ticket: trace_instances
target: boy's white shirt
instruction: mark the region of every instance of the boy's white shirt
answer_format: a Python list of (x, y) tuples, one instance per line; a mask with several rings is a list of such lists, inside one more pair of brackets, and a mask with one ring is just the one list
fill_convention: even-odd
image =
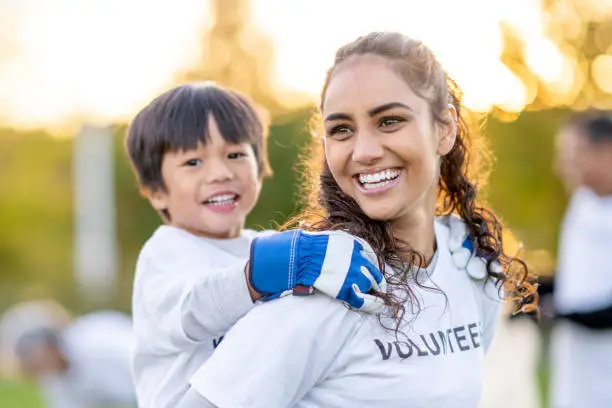
[(130, 355), (133, 340), (131, 319), (122, 313), (110, 311), (100, 311), (78, 318), (63, 331), (61, 337), (61, 346), (69, 365), (68, 372), (64, 374), (47, 376), (40, 381), (41, 392), (48, 408), (90, 408), (107, 406), (126, 407), (136, 407), (136, 398), (131, 380)]
[[(448, 227), (437, 221), (435, 227), (438, 246), (438, 259), (429, 282), (438, 286), (446, 295), (433, 291), (414, 288), (423, 308), (413, 322), (401, 328), (408, 336), (396, 338), (393, 333), (382, 328), (377, 316), (365, 315), (351, 311), (338, 302), (325, 296), (299, 297), (290, 296), (258, 306), (239, 321), (227, 334), (215, 352), (190, 380), (191, 386), (214, 405), (222, 408), (297, 407), (337, 407), (360, 406), (392, 408), (397, 407), (459, 408), (476, 407), (481, 394), (484, 353), (491, 341), (501, 306), (497, 290), (493, 284), (474, 280), (453, 264), (448, 247)], [(388, 327), (394, 327), (394, 321), (389, 319), (385, 322)]]
[(189, 378), (212, 353), (225, 332), (242, 316), (254, 306), (247, 287), (244, 271), (249, 254), (251, 240), (258, 235), (271, 233), (271, 231), (258, 232), (244, 229), (237, 239), (213, 239), (196, 236), (184, 230), (170, 226), (160, 226), (144, 246), (137, 263), (132, 299), (135, 343), (132, 359), (133, 376), (140, 407), (161, 408), (172, 407), (182, 396), (187, 389)]
[[(555, 278), (555, 292), (553, 296), (556, 309), (564, 313), (584, 312), (608, 306), (612, 298), (612, 197), (600, 197), (587, 188), (580, 188), (573, 195), (563, 223), (560, 242), (558, 267)], [(609, 389), (612, 384), (612, 329), (592, 330), (568, 321), (560, 321), (553, 329), (551, 336), (551, 406), (612, 407), (612, 394)]]

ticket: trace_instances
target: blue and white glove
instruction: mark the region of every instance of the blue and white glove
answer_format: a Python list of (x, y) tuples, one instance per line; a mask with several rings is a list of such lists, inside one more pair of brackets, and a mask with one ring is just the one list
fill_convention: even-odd
[(293, 230), (256, 238), (252, 243), (249, 264), (249, 280), (252, 287), (264, 296), (265, 301), (289, 294), (313, 294), (313, 288), (331, 297), (341, 301), (355, 309), (369, 313), (379, 313), (384, 306), (384, 300), (367, 293), (371, 290), (382, 292), (386, 292), (386, 282), (376, 263), (375, 256), (371, 247), (365, 242), (343, 231), (307, 232), (300, 230)]
[[(479, 280), (483, 280), (488, 276), (487, 265), (487, 261), (483, 258), (476, 255), (474, 251), (474, 246), (465, 222), (460, 218), (456, 216), (450, 215), (447, 221), (450, 230), (448, 246), (454, 263), (457, 268), (466, 270), (469, 275), (474, 279)], [(502, 271), (501, 265), (497, 262), (493, 262), (492, 267), (493, 271), (498, 272)]]

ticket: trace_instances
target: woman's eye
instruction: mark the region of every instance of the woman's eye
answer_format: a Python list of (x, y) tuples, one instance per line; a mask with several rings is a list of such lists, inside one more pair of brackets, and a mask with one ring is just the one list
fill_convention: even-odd
[(236, 152), (228, 154), (228, 158), (231, 159), (235, 159), (248, 156), (247, 155), (247, 154), (243, 152)]
[(335, 137), (341, 139), (345, 138), (351, 135), (352, 134), (352, 130), (349, 126), (345, 125), (339, 125), (332, 127), (328, 132), (329, 136)]
[(380, 120), (380, 126), (383, 128), (391, 128), (395, 127), (404, 122), (405, 122), (405, 119), (398, 117), (386, 117)]

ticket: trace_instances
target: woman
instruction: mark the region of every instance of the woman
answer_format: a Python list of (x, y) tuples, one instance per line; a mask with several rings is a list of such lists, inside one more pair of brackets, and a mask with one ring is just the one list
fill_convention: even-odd
[[(483, 355), (493, 335), (500, 305), (498, 285), (522, 298), (535, 293), (523, 262), (503, 253), (501, 225), (491, 211), (476, 205), (477, 187), (469, 175), (470, 140), (461, 113), (458, 90), (425, 45), (397, 33), (372, 33), (340, 48), (323, 88), (320, 109), (324, 124), (323, 141), (324, 158), (313, 152), (312, 163), (324, 165), (310, 167), (311, 206), (298, 220), (305, 230), (342, 229), (369, 242), (383, 265), (389, 291), (384, 296), (388, 309), (380, 317), (358, 314), (321, 296), (305, 297), (289, 296), (257, 307), (232, 328), (214, 354), (191, 380), (192, 389), (181, 407), (429, 407), (476, 407), (481, 393)], [(468, 231), (472, 239), (464, 241)], [(479, 257), (470, 257), (472, 249)]]

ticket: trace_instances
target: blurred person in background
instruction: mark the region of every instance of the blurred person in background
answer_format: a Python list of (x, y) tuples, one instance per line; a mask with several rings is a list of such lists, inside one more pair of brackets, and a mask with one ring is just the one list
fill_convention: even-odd
[(19, 371), (23, 377), (34, 382), (38, 387), (46, 406), (50, 408), (121, 408), (136, 407), (136, 402), (129, 362), (132, 344), (131, 319), (122, 313), (111, 311), (98, 311), (71, 320), (68, 313), (59, 304), (52, 302), (27, 302), (14, 306), (5, 313), (0, 323), (5, 354), (13, 354)]
[(561, 229), (557, 269), (551, 291), (550, 301), (543, 300), (543, 317), (556, 320), (551, 337), (551, 376), (550, 407), (555, 408), (612, 408), (612, 111), (588, 111), (571, 117), (559, 132), (557, 156), (558, 170), (560, 176), (572, 194)]
[(15, 354), (15, 347), (18, 340), (24, 333), (35, 328), (61, 329), (68, 325), (72, 317), (65, 308), (55, 301), (48, 299), (22, 302), (14, 305), (2, 314), (0, 322), (0, 366), (1, 370), (0, 375), (4, 378), (12, 378), (18, 376), (20, 371), (19, 362)]

